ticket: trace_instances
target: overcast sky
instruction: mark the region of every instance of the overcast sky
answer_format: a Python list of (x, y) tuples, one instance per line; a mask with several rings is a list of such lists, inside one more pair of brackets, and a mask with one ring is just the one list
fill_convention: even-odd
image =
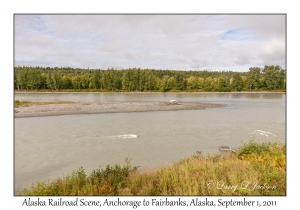
[(286, 15), (192, 15), (187, 15), (18, 15), (14, 15), (15, 35), (15, 66), (50, 66), (82, 68), (96, 68), (104, 69), (111, 68), (124, 69), (134, 67), (157, 69), (192, 70), (218, 70), (247, 71), (249, 67), (269, 65), (279, 65), (285, 69), (285, 19)]

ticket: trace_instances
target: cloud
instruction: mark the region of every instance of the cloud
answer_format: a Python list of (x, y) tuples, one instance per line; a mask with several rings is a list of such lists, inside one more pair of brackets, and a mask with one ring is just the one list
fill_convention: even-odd
[(15, 65), (37, 65), (43, 63), (50, 66), (58, 65), (85, 68), (121, 68), (135, 67), (159, 69), (174, 69), (191, 70), (211, 69), (215, 70), (230, 69), (248, 70), (250, 66), (264, 65), (273, 61), (275, 65), (285, 66), (285, 15), (280, 15), (15, 15)]

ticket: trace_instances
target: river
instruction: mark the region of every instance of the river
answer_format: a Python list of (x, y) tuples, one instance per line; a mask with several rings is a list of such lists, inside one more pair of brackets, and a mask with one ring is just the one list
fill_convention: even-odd
[(103, 101), (168, 101), (173, 98), (179, 102), (196, 102), (224, 104), (224, 108), (218, 108), (199, 110), (122, 113), (71, 115), (40, 117), (20, 118), (14, 119), (14, 173), (15, 189), (26, 187), (38, 180), (45, 181), (70, 174), (80, 166), (84, 168), (88, 174), (94, 169), (116, 164), (125, 164), (125, 158), (130, 158), (132, 166), (139, 166), (143, 169), (153, 168), (166, 165), (177, 161), (185, 157), (194, 155), (196, 151), (201, 150), (204, 155), (218, 153), (218, 146), (225, 145), (236, 148), (253, 139), (257, 141), (273, 141), (286, 142), (286, 93), (280, 93), (15, 93), (15, 100), (26, 101), (68, 101), (81, 102), (86, 101), (90, 102)]

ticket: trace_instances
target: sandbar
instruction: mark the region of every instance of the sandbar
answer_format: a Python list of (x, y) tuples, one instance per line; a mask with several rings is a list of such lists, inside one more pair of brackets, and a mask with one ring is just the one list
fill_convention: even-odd
[(198, 110), (210, 108), (219, 108), (225, 106), (221, 104), (202, 103), (196, 102), (178, 102), (178, 104), (172, 104), (168, 102), (83, 102), (85, 103), (79, 102), (80, 103), (52, 104), (39, 105), (23, 106), (15, 107), (14, 116), (16, 118), (35, 117), (64, 115), (85, 114), (115, 113), (141, 112), (162, 111), (168, 111), (191, 110)]

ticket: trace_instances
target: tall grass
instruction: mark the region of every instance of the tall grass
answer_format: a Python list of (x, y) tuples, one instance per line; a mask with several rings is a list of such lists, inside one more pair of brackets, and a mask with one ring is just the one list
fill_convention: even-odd
[(286, 162), (285, 145), (274, 142), (260, 143), (251, 141), (238, 149), (236, 153), (230, 153), (225, 156), (218, 155), (208, 156), (194, 156), (185, 158), (178, 162), (155, 170), (150, 170), (138, 171), (135, 167), (131, 167), (127, 159), (125, 166), (116, 165), (113, 167), (108, 165), (105, 169), (96, 169), (88, 177), (82, 167), (73, 172), (71, 176), (67, 176), (47, 183), (39, 182), (30, 188), (22, 190), (19, 194), (24, 195), (116, 195), (189, 195), (250, 195), (286, 195)]

